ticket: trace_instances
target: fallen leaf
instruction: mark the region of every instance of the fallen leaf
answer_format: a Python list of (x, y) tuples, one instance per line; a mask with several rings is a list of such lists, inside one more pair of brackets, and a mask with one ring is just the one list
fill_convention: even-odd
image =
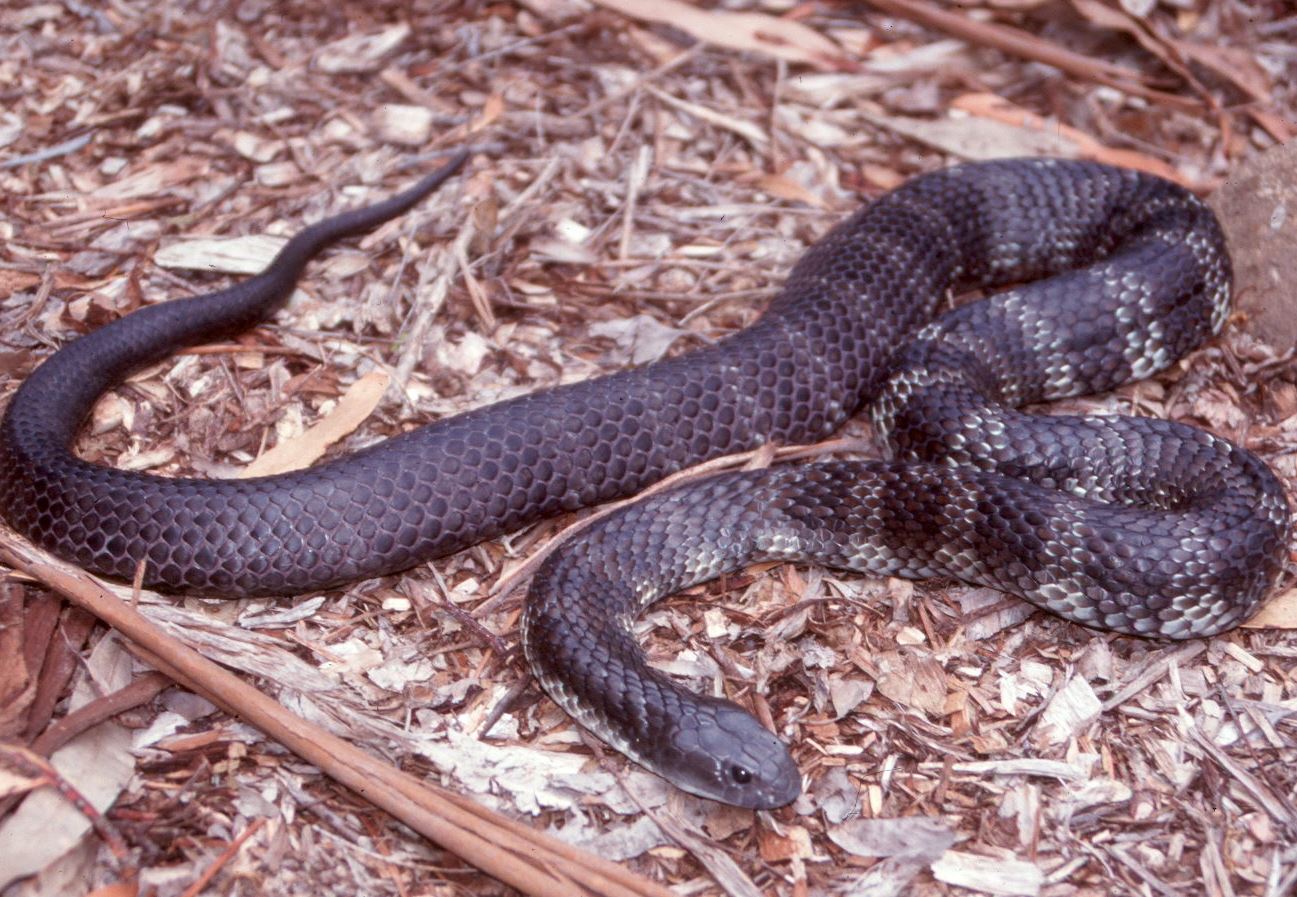
[(921, 816), (894, 818), (852, 819), (840, 825), (828, 827), (827, 833), (830, 839), (844, 850), (857, 856), (872, 858), (900, 856), (933, 860), (942, 855), (955, 842), (955, 832), (941, 819)]
[(468, 130), (469, 133), (477, 133), (495, 123), (505, 110), (505, 101), (501, 94), (493, 93), (486, 100), (479, 115), (471, 124)]
[(812, 192), (802, 185), (784, 175), (776, 174), (765, 174), (758, 178), (757, 185), (763, 190), (780, 199), (804, 203), (815, 208), (824, 208), (826, 204), (823, 198)]
[(1297, 629), (1297, 588), (1293, 588), (1271, 598), (1256, 615), (1242, 625), (1246, 628), (1254, 628)]
[(862, 116), (873, 124), (964, 159), (981, 160), (1019, 156), (1075, 156), (1079, 148), (1060, 134), (1026, 128), (1006, 122), (972, 116), (931, 119), (878, 113), (862, 112)]
[(1157, 159), (1136, 151), (1107, 147), (1083, 132), (1015, 105), (994, 94), (986, 93), (970, 93), (955, 98), (951, 103), (951, 108), (961, 110), (975, 116), (1008, 125), (1027, 133), (1037, 133), (1043, 139), (1055, 139), (1060, 148), (1071, 146), (1070, 155), (1143, 171), (1183, 184), (1186, 180), (1176, 169)]
[(937, 880), (984, 893), (998, 895), (1026, 895), (1032, 897), (1039, 893), (1044, 877), (1042, 870), (1033, 863), (949, 850), (932, 865), (931, 870)]
[(797, 21), (760, 14), (701, 9), (679, 0), (594, 0), (600, 5), (637, 19), (664, 24), (683, 31), (702, 41), (742, 51), (752, 51), (828, 70), (850, 68), (850, 62), (837, 44), (810, 27)]
[(628, 361), (637, 365), (657, 360), (666, 352), (676, 339), (687, 331), (663, 325), (651, 316), (640, 314), (630, 318), (592, 324), (589, 331), (592, 335), (612, 338), (617, 344), (619, 352), (611, 354), (613, 359), (620, 364)]
[(256, 274), (262, 272), (287, 242), (287, 238), (261, 234), (254, 234), (230, 238), (205, 238), (184, 240), (159, 248), (154, 254), (154, 263), (163, 268), (237, 274)]
[(271, 475), (304, 468), (315, 462), (333, 444), (353, 432), (372, 412), (382, 398), (390, 381), (389, 374), (376, 368), (357, 380), (338, 400), (332, 411), (297, 437), (280, 443), (260, 456), (238, 473), (239, 479)]
[(139, 882), (135, 880), (124, 880), (107, 885), (89, 892), (85, 897), (134, 897), (139, 891)]
[[(48, 866), (78, 843), (92, 824), (86, 816), (52, 788), (43, 788), (28, 794), (21, 804), (0, 826), (0, 885), (1, 890), (17, 878), (28, 876)], [(109, 720), (82, 733), (51, 756), (50, 764), (101, 814), (115, 801), (134, 773), (131, 731)], [(107, 690), (116, 690), (129, 682), (131, 659), (118, 639), (111, 636), (102, 640), (91, 653), (87, 669), (96, 674), (96, 685), (90, 685), (87, 676), (75, 687), (69, 707), (76, 710)]]

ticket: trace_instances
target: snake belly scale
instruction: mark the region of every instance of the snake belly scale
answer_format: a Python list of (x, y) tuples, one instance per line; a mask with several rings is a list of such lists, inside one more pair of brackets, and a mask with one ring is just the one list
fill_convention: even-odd
[[(431, 424), (301, 472), (237, 481), (159, 477), (96, 466), (74, 456), (70, 444), (97, 397), (129, 372), (187, 345), (233, 334), (264, 318), (285, 300), (307, 261), (332, 241), (370, 228), (408, 209), (458, 170), (464, 154), (391, 200), (316, 223), (289, 242), (264, 273), (223, 291), (144, 308), (63, 347), (23, 382), (0, 424), (0, 515), (34, 542), (97, 573), (129, 580), (142, 563), (147, 586), (228, 597), (301, 593), (403, 569), (565, 510), (627, 495), (690, 464), (768, 443), (805, 443), (825, 437), (866, 403), (894, 458), (724, 474), (640, 502), (602, 520), (554, 554), (534, 577), (523, 620), (523, 647), (534, 673), (558, 703), (611, 744), (693, 793), (751, 807), (779, 807), (801, 790), (798, 772), (781, 741), (735, 704), (693, 694), (648, 666), (627, 628), (635, 613), (664, 594), (762, 559), (808, 560), (861, 571), (911, 577), (950, 576), (1003, 589), (1080, 623), (1131, 634), (1177, 638), (1212, 635), (1246, 620), (1278, 576), (1288, 536), (1289, 510), (1280, 483), (1257, 457), (1204, 431), (1158, 420), (1035, 416), (1015, 410), (1023, 404), (1108, 389), (1161, 370), (1223, 328), (1229, 308), (1230, 262), (1215, 217), (1188, 191), (1149, 175), (1070, 160), (1008, 160), (959, 166), (916, 178), (841, 222), (806, 252), (767, 311), (754, 324), (707, 348), (613, 375), (536, 393)], [(936, 316), (951, 291), (1022, 285)]]

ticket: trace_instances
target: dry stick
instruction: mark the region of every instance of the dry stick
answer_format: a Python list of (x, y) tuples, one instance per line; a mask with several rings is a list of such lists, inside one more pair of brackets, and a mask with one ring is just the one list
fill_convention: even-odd
[(1291, 829), (1297, 828), (1297, 814), (1263, 782), (1250, 771), (1244, 768), (1206, 736), (1196, 726), (1188, 731), (1192, 740), (1226, 772), (1234, 777), (1241, 787), (1250, 794), (1254, 802), (1277, 822)]
[(1096, 60), (1041, 39), (1027, 32), (1012, 27), (977, 21), (917, 0), (869, 0), (872, 6), (966, 41), (994, 48), (1008, 54), (1049, 65), (1071, 75), (1093, 80), (1121, 91), (1153, 100), (1183, 111), (1202, 112), (1203, 106), (1201, 102), (1143, 86), (1139, 83), (1140, 73), (1114, 64)]
[(703, 41), (698, 41), (687, 49), (681, 52), (661, 65), (640, 77), (636, 78), (634, 82), (567, 116), (571, 118), (590, 116), (612, 104), (642, 89), (644, 85), (650, 83), (695, 57), (707, 44)]
[(39, 756), (47, 757), (71, 740), (87, 730), (130, 709), (146, 704), (172, 684), (169, 678), (156, 673), (150, 673), (135, 679), (125, 687), (89, 702), (51, 725), (31, 743), (31, 750)]
[(651, 496), (734, 468), (757, 469), (765, 467), (776, 461), (797, 460), (842, 451), (877, 451), (873, 445), (851, 438), (840, 438), (826, 441), (810, 446), (796, 446), (780, 448), (767, 444), (757, 448), (719, 457), (696, 464), (669, 476), (628, 498), (604, 504), (596, 511), (566, 526), (499, 579), (490, 591), (490, 596), (475, 613), (483, 614), (496, 607), (535, 572), (543, 562), (563, 544), (575, 537), (578, 533), (629, 505), (639, 503)]
[(1151, 662), (1128, 682), (1124, 684), (1102, 704), (1102, 712), (1108, 712), (1124, 703), (1165, 676), (1173, 664), (1184, 665), (1207, 649), (1201, 641), (1165, 650), (1161, 656)]
[(389, 766), (342, 739), (288, 712), (282, 705), (168, 635), (89, 574), (42, 553), (5, 528), (0, 528), (0, 560), (30, 575), (92, 613), (141, 648), (162, 672), (248, 723), (411, 828), (494, 877), (533, 897), (674, 897), (669, 890), (608, 861), (582, 851)]
[(0, 741), (0, 771), (20, 777), (32, 785), (52, 788), (63, 799), (84, 816), (107, 845), (123, 872), (134, 874), (134, 870), (128, 868), (129, 853), (124, 840), (110, 821), (94, 807), (81, 792), (44, 758), (21, 746)]
[(650, 496), (687, 483), (706, 478), (721, 471), (749, 465), (759, 468), (776, 461), (801, 460), (838, 452), (877, 454), (878, 448), (865, 440), (843, 437), (828, 440), (807, 446), (774, 447), (768, 444), (755, 449), (718, 457), (694, 465), (669, 476), (628, 498), (604, 504), (595, 512), (565, 527), (501, 577), (490, 590), (490, 597), (473, 612), (475, 616), (482, 617), (494, 610), (520, 585), (531, 576), (545, 559), (579, 532), (628, 505), (638, 503)]
[(522, 561), (504, 573), (490, 589), (488, 598), (473, 613), (478, 616), (485, 616), (498, 608), (511, 593), (530, 578), (544, 561), (562, 545), (578, 533), (629, 505), (686, 482), (705, 477), (756, 457), (756, 449), (703, 462), (671, 475), (628, 498), (604, 504), (588, 515), (562, 528)]
[[(667, 891), (635, 874), (486, 809), (467, 798), (419, 780), (381, 763), (343, 740), (315, 728), (287, 712), (272, 700), (266, 699), (320, 745), (333, 762), (321, 761), (259, 723), (242, 708), (237, 713), (368, 801), (484, 871), (534, 897), (586, 897), (591, 894), (614, 897), (672, 897)], [(218, 696), (198, 685), (185, 684), (230, 712), (236, 712)], [(156, 656), (143, 651), (149, 662), (176, 676), (183, 675)], [(458, 844), (444, 839), (445, 825), (461, 836)], [(523, 854), (522, 860), (512, 854), (511, 849)], [(528, 845), (514, 845), (514, 841), (532, 842)]]
[(226, 848), (181, 895), (181, 897), (198, 897), (221, 869), (235, 856), (244, 843), (264, 825), (266, 817), (260, 817), (253, 820)]

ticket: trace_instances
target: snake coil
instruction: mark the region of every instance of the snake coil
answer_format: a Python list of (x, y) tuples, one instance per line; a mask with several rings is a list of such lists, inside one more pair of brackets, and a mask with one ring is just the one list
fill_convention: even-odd
[[(1127, 633), (1178, 638), (1213, 634), (1243, 621), (1278, 574), (1290, 523), (1281, 485), (1258, 458), (1206, 432), (1154, 419), (1033, 416), (1014, 410), (1022, 404), (1108, 389), (1163, 369), (1224, 326), (1229, 302), (1230, 263), (1216, 219), (1191, 193), (1156, 177), (1083, 162), (1012, 160), (964, 165), (916, 178), (843, 221), (803, 255), (779, 295), (755, 323), (714, 345), (637, 369), (533, 394), (431, 424), (304, 471), (236, 481), (162, 477), (92, 465), (72, 454), (73, 437), (99, 395), (130, 372), (190, 344), (225, 337), (255, 324), (284, 302), (307, 261), (329, 243), (405, 212), (464, 162), (462, 153), (414, 187), (377, 205), (318, 222), (292, 239), (262, 274), (222, 291), (143, 308), (60, 349), (22, 383), (0, 424), (0, 515), (35, 543), (96, 573), (129, 580), (142, 563), (148, 586), (223, 596), (301, 593), (403, 569), (554, 514), (629, 494), (690, 464), (768, 443), (807, 443), (828, 435), (867, 402), (895, 460), (843, 462), (721, 475), (630, 507), (602, 521), (549, 559), (533, 582), (524, 619), (525, 652), (541, 683), (561, 705), (602, 738), (689, 791), (750, 807), (778, 807), (798, 794), (801, 778), (782, 744), (745, 712), (726, 701), (696, 696), (648, 667), (625, 626), (655, 598), (759, 559), (810, 560), (873, 573), (915, 577), (948, 576), (1001, 588), (1077, 622)], [(933, 318), (950, 291), (1024, 285)]]

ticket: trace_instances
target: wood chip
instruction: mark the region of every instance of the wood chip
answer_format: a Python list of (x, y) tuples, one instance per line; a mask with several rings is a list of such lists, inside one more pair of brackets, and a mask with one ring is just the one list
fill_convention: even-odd
[(1040, 868), (1032, 863), (1017, 860), (996, 858), (949, 850), (931, 865), (931, 871), (937, 880), (969, 889), (981, 893), (997, 895), (1034, 897), (1039, 893), (1045, 877)]

